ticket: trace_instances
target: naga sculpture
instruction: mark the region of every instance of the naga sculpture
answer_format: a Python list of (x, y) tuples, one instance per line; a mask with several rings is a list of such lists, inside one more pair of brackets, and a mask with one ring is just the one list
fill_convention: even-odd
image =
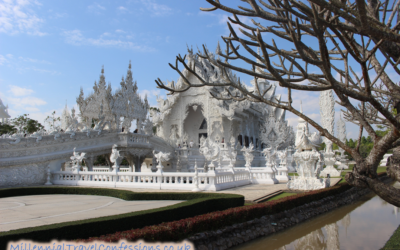
[(81, 168), (81, 164), (84, 159), (86, 159), (86, 154), (87, 153), (83, 152), (79, 154), (79, 152), (76, 152), (76, 148), (73, 149), (73, 154), (70, 158), (72, 162), (72, 168), (74, 172), (79, 172), (80, 168)]
[(158, 169), (157, 172), (163, 172), (163, 167), (162, 162), (165, 162), (170, 160), (170, 153), (164, 153), (160, 151), (161, 152), (155, 153), (155, 151), (153, 151), (153, 154), (156, 159), (157, 163), (158, 163), (157, 168)]
[(118, 172), (119, 170), (120, 164), (123, 158), (120, 154), (118, 150), (117, 151), (117, 146), (115, 143), (112, 148), (112, 152), (110, 156), (110, 162), (113, 163), (112, 170), (113, 168), (113, 172)]
[(245, 165), (246, 169), (251, 169), (251, 162), (253, 161), (254, 157), (254, 146), (252, 142), (248, 145), (250, 146), (247, 148), (244, 146), (241, 150), (245, 159), (246, 164)]

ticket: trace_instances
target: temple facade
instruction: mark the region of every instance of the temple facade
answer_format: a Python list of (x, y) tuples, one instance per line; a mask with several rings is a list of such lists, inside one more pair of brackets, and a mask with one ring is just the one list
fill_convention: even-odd
[[(168, 141), (179, 148), (186, 145), (191, 148), (198, 148), (202, 137), (209, 138), (213, 141), (221, 143), (235, 143), (235, 147), (248, 147), (251, 142), (257, 150), (266, 147), (272, 147), (276, 150), (285, 148), (294, 144), (294, 136), (293, 129), (287, 125), (285, 118), (285, 110), (273, 107), (263, 103), (258, 103), (247, 101), (219, 100), (211, 96), (210, 92), (219, 93), (225, 92), (223, 87), (196, 87), (184, 92), (176, 92), (170, 95), (165, 99), (157, 98), (159, 112), (151, 110), (152, 121), (157, 128), (156, 135)], [(209, 82), (221, 82), (225, 81), (221, 71), (207, 60), (194, 54), (192, 50), (189, 50), (188, 59), (188, 65), (195, 65), (197, 74)], [(268, 99), (277, 102), (282, 97), (275, 94), (276, 86), (265, 80), (258, 80), (256, 84), (253, 80), (249, 89), (254, 89), (257, 83), (261, 92), (270, 88), (264, 96)], [(198, 78), (184, 69), (183, 74), (193, 85), (202, 84)], [(169, 82), (167, 86), (178, 88), (185, 88), (185, 83), (181, 76), (177, 82)], [(229, 78), (238, 83), (239, 79), (228, 70)], [(230, 91), (235, 94), (236, 89)], [(213, 57), (213, 53), (208, 52)]]
[(2, 100), (0, 98), (0, 114), (1, 122), (3, 123), (7, 123), (9, 118), (10, 118), (10, 116), (8, 112), (8, 104), (7, 106), (3, 104)]

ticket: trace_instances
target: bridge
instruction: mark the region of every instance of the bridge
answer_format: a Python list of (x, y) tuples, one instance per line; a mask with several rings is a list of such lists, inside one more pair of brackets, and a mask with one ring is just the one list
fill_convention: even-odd
[(120, 132), (116, 130), (102, 130), (104, 131), (76, 132), (74, 134), (62, 133), (58, 133), (54, 135), (33, 136), (18, 138), (0, 138), (0, 187), (8, 187), (34, 185), (38, 184), (43, 185), (46, 180), (46, 172), (48, 168), (52, 171), (59, 171), (62, 167), (64, 163), (69, 161), (74, 149), (79, 152), (86, 152), (86, 158), (85, 162), (89, 171), (93, 169), (93, 164), (97, 156), (111, 153), (112, 145), (117, 144), (122, 155), (127, 159), (130, 167), (134, 167), (136, 172), (140, 172), (141, 163), (146, 159), (154, 162), (153, 155), (153, 151), (171, 153), (172, 160), (175, 160), (175, 152), (174, 147), (158, 137), (141, 133)]

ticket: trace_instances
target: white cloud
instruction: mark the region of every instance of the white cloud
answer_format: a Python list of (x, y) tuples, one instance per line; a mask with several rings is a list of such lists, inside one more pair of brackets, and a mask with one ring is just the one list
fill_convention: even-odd
[(12, 85), (9, 86), (10, 90), (8, 92), (12, 93), (15, 96), (26, 96), (31, 94), (35, 92), (32, 89), (22, 88), (18, 86)]
[(89, 11), (97, 14), (103, 13), (101, 12), (107, 9), (103, 6), (97, 3), (92, 3), (94, 4), (90, 5), (87, 7)]
[(173, 12), (172, 8), (171, 8), (166, 5), (158, 4), (153, 0), (141, 0), (140, 2), (145, 6), (148, 11), (150, 11), (152, 16), (166, 16), (172, 14)]
[(12, 35), (23, 33), (30, 35), (41, 36), (47, 35), (45, 33), (40, 31), (40, 27), (44, 20), (38, 17), (30, 6), (41, 5), (37, 1), (27, 0), (9, 0), (0, 2), (0, 33), (4, 33)]
[(126, 33), (124, 30), (118, 29), (114, 31), (117, 33)]
[(33, 58), (23, 57), (20, 56), (17, 58), (25, 62), (37, 63), (44, 64), (51, 64), (51, 63), (45, 60), (31, 59)]
[(125, 12), (129, 10), (127, 8), (123, 6), (120, 6), (116, 9), (121, 12)]
[(145, 45), (141, 45), (129, 41), (125, 41), (118, 39), (104, 39), (103, 37), (97, 38), (85, 38), (80, 30), (72, 30), (70, 31), (66, 31), (61, 34), (65, 37), (65, 41), (70, 44), (78, 46), (85, 45), (90, 45), (100, 47), (114, 47), (128, 49), (145, 52), (152, 52), (157, 51), (153, 48)]
[(46, 103), (46, 101), (36, 97), (35, 97), (30, 96), (21, 98), (13, 97), (8, 97), (7, 99), (10, 104), (16, 107), (22, 107), (26, 109), (27, 107), (32, 106), (38, 106), (45, 105)]
[(4, 65), (7, 61), (7, 59), (2, 55), (0, 55), (0, 65)]

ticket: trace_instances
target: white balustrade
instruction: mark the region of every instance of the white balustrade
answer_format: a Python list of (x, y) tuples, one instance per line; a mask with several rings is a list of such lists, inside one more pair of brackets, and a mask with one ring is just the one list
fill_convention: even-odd
[[(145, 172), (118, 172), (82, 171), (78, 172), (66, 171), (56, 171), (51, 173), (51, 182), (56, 185), (83, 186), (125, 187), (130, 188), (164, 189), (183, 190), (192, 190), (196, 187), (193, 182), (195, 173), (181, 172), (163, 172), (159, 173)], [(199, 183), (199, 189), (207, 191), (216, 191), (239, 186), (250, 184), (250, 173), (247, 171), (237, 171), (239, 172), (226, 171), (220, 172), (217, 170), (204, 173), (198, 173)]]
[(131, 134), (129, 138), (129, 142), (134, 143), (149, 143), (149, 136), (144, 134), (132, 133), (134, 134)]

